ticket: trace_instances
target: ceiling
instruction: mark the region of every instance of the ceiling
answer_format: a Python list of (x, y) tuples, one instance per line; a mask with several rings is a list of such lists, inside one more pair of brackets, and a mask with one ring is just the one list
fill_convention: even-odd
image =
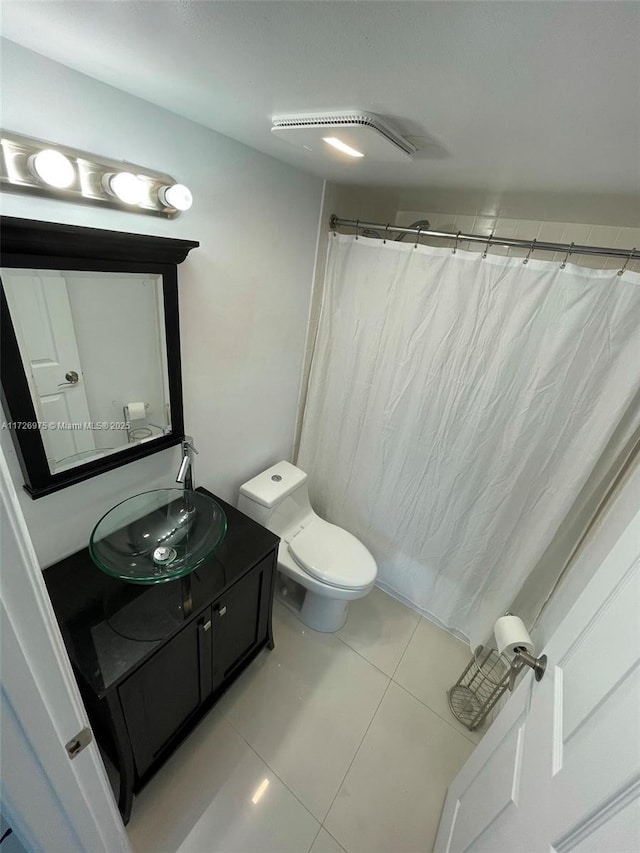
[[(482, 188), (498, 192), (518, 191), (640, 194), (640, 2), (491, 2), (333, 2), (321, 0), (210, 2), (206, 0), (159, 0), (90, 2), (3, 0), (3, 36), (91, 76), (193, 120), (291, 164), (342, 183), (405, 187)], [(384, 116), (419, 148), (408, 163), (378, 163), (339, 156), (328, 164), (270, 134), (272, 114), (360, 109)]]

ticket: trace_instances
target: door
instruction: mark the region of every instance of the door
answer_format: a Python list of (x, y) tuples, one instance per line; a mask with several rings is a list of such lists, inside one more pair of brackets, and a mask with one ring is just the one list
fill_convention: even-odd
[(88, 723), (71, 667), (3, 454), (0, 452), (0, 502), (2, 525), (0, 556), (2, 579), (0, 586), (0, 643), (2, 650), (2, 680), (0, 686), (0, 749), (2, 756), (1, 789), (3, 813), (31, 852), (64, 851), (68, 853), (128, 853), (130, 847), (97, 746), (92, 742), (71, 759), (65, 747)]
[(202, 616), (187, 625), (122, 684), (118, 689), (138, 775), (143, 776), (171, 739), (211, 693), (211, 612), (209, 607)]
[(570, 853), (639, 853), (640, 844), (640, 513), (637, 514), (553, 635), (545, 651), (548, 657), (547, 672), (538, 684), (529, 672), (449, 789), (435, 846), (436, 853)]
[(213, 604), (213, 687), (217, 688), (255, 647), (265, 634), (264, 620), (261, 616), (268, 602), (265, 579), (272, 560), (271, 556), (261, 562), (235, 584)]
[[(65, 278), (58, 271), (2, 269), (2, 279), (28, 382), (38, 419), (48, 423), (84, 423), (91, 421)], [(55, 472), (55, 463), (79, 452), (96, 449), (92, 431), (85, 429), (54, 429), (40, 430), (51, 470)]]

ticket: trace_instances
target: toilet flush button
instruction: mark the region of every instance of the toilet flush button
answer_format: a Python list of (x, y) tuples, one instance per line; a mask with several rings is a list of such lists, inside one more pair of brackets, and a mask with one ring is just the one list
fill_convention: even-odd
[(275, 482), (279, 482), (282, 481), (282, 476), (277, 474), (273, 474), (275, 475), (272, 475), (271, 480)]

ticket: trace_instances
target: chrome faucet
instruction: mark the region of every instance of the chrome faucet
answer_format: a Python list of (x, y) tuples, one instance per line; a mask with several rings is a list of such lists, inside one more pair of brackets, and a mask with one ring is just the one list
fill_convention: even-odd
[(176, 478), (176, 482), (183, 485), (185, 490), (193, 490), (194, 486), (193, 467), (193, 453), (198, 454), (198, 452), (194, 445), (192, 436), (184, 436), (181, 445), (183, 455), (178, 473)]

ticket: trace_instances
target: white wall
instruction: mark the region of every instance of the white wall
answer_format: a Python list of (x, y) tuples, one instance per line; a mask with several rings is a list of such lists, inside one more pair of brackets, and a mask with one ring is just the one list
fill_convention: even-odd
[(393, 222), (397, 211), (427, 211), (441, 215), (469, 216), (492, 219), (571, 223), (636, 228), (640, 227), (640, 209), (634, 195), (552, 192), (547, 190), (514, 192), (492, 191), (485, 189), (451, 189), (416, 185), (410, 188), (401, 186), (371, 187), (341, 184), (330, 184), (335, 191), (334, 198), (340, 208), (335, 213), (344, 218), (357, 218), (381, 222)]
[[(163, 312), (161, 317), (162, 293), (161, 277), (135, 274), (111, 274), (67, 272), (65, 277), (91, 421), (118, 422), (124, 420), (123, 407), (129, 402), (143, 401), (148, 404), (146, 415), (150, 422), (166, 425), (168, 397), (165, 393), (166, 379), (165, 375), (166, 351)], [(128, 435), (124, 429), (95, 433), (96, 447), (109, 448), (128, 445)]]
[[(198, 240), (201, 244), (179, 268), (180, 307), (186, 431), (194, 435), (200, 454), (196, 460), (196, 480), (229, 501), (235, 501), (239, 484), (268, 465), (291, 454), (310, 298), (322, 182), (228, 138), (69, 69), (5, 40), (2, 44), (2, 124), (3, 128), (166, 171), (193, 189), (194, 207), (175, 221), (18, 195), (2, 194), (2, 212), (7, 215)], [(22, 481), (7, 433), (1, 435), (41, 565), (45, 566), (86, 545), (93, 523), (115, 502), (146, 488), (173, 485), (178, 453), (170, 450), (33, 502), (21, 490)]]

